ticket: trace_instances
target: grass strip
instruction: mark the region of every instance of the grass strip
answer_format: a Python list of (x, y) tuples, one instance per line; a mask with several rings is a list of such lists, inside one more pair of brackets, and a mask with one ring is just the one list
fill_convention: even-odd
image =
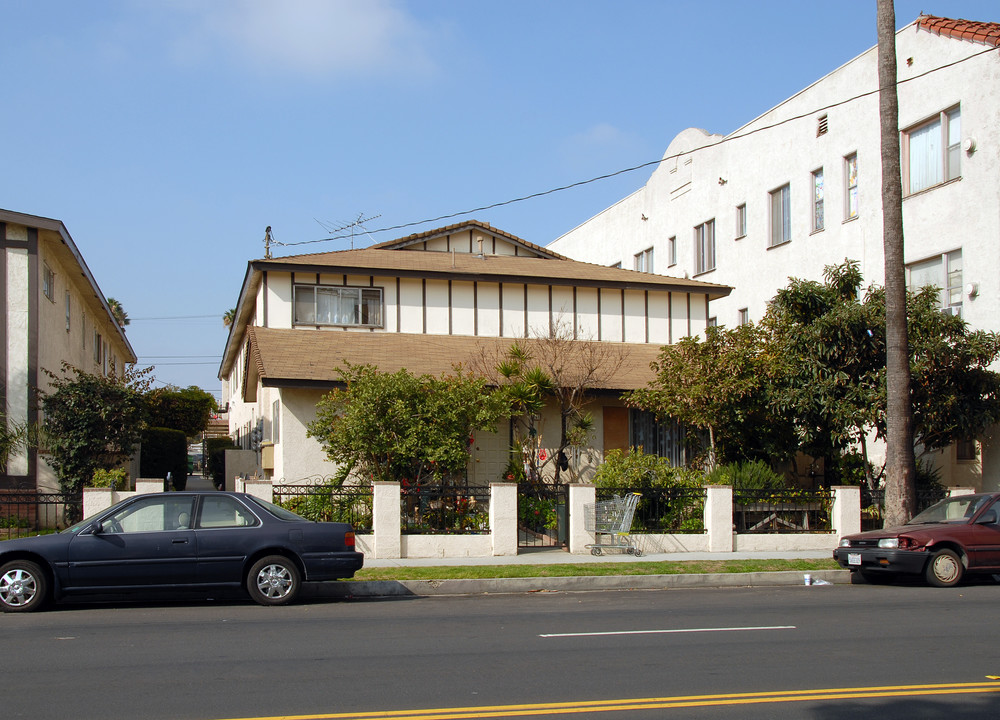
[(839, 569), (839, 565), (831, 559), (771, 560), (754, 560), (682, 561), (599, 563), (526, 565), (440, 566), (365, 568), (355, 574), (355, 581), (474, 579), (546, 577), (618, 576), (769, 572), (786, 571), (810, 571)]

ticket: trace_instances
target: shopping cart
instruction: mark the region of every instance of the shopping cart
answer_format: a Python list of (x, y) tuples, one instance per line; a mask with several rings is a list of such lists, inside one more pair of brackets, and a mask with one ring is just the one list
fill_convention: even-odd
[(586, 545), (595, 556), (599, 556), (607, 549), (616, 548), (636, 556), (641, 556), (641, 549), (629, 534), (634, 514), (640, 497), (640, 493), (630, 493), (624, 497), (614, 496), (612, 500), (585, 504), (585, 530), (596, 533), (596, 543)]

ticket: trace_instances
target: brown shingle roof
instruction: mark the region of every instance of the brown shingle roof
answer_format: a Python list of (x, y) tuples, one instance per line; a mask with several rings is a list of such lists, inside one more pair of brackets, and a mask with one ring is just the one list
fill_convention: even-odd
[(943, 36), (976, 42), (995, 47), (1000, 47), (1000, 23), (971, 21), (960, 19), (952, 19), (927, 15), (921, 15), (917, 21), (918, 27)]
[(529, 242), (512, 234), (493, 227), (487, 223), (476, 220), (469, 220), (397, 239), (377, 244), (370, 247), (382, 249), (393, 249), (402, 248), (436, 238), (453, 234), (466, 229), (479, 229), (491, 235), (505, 239), (513, 244), (527, 248), (544, 256), (556, 259), (565, 259), (565, 257), (548, 249)]
[[(384, 372), (394, 372), (406, 368), (415, 374), (436, 376), (452, 372), (456, 364), (470, 365), (484, 350), (505, 349), (516, 341), (529, 346), (538, 341), (509, 338), (495, 338), (439, 335), (281, 329), (250, 327), (249, 332), (252, 360), (260, 370), (262, 383), (266, 386), (279, 387), (297, 386), (330, 387), (340, 380), (337, 368), (347, 364), (372, 364)], [(629, 390), (643, 387), (654, 377), (649, 364), (659, 356), (660, 347), (652, 344), (594, 343), (575, 342), (622, 349), (624, 359), (614, 378), (594, 386), (594, 390)]]

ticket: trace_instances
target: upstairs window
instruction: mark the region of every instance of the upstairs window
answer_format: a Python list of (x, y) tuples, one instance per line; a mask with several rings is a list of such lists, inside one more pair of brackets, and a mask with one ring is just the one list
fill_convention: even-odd
[(47, 264), (43, 264), (42, 288), (44, 296), (54, 303), (54, 290), (55, 284), (54, 273)]
[(787, 184), (770, 193), (770, 216), (771, 228), (769, 244), (771, 248), (791, 241), (790, 185)]
[(961, 135), (960, 108), (940, 113), (936, 116), (903, 132), (901, 153), (906, 165), (903, 171), (904, 195), (913, 194), (942, 183), (958, 178), (961, 172), (961, 157), (960, 149)]
[(812, 232), (818, 232), (824, 230), (824, 203), (825, 197), (823, 168), (820, 168), (812, 173), (813, 196), (812, 207)]
[(854, 153), (844, 158), (845, 174), (845, 220), (850, 220), (858, 217), (859, 207), (858, 176), (858, 161), (857, 154)]
[(383, 326), (382, 297), (382, 288), (372, 288), (320, 286), (294, 286), (294, 322), (298, 324), (379, 327)]
[(650, 273), (654, 272), (653, 267), (653, 248), (650, 247), (634, 255), (634, 269), (638, 271)]
[(746, 204), (742, 204), (736, 207), (736, 226), (735, 230), (736, 234), (736, 240), (745, 237), (747, 233), (746, 214)]
[(906, 278), (907, 288), (914, 292), (924, 287), (933, 286), (940, 290), (940, 306), (943, 311), (960, 316), (962, 315), (963, 295), (963, 271), (961, 250), (957, 250), (906, 265)]
[(694, 228), (695, 273), (700, 274), (714, 270), (716, 266), (715, 247), (714, 218)]
[(672, 267), (677, 264), (677, 249), (676, 236), (671, 236), (668, 240), (667, 250), (668, 252), (668, 265)]

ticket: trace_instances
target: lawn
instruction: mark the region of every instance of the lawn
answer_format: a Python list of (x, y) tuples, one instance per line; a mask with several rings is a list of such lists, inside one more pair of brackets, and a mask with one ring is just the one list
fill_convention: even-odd
[(764, 572), (833, 570), (840, 569), (838, 564), (831, 559), (775, 560), (668, 561), (654, 562), (588, 563), (572, 564), (453, 566), (365, 568), (356, 573), (355, 581), (474, 579), (544, 577), (618, 576)]

